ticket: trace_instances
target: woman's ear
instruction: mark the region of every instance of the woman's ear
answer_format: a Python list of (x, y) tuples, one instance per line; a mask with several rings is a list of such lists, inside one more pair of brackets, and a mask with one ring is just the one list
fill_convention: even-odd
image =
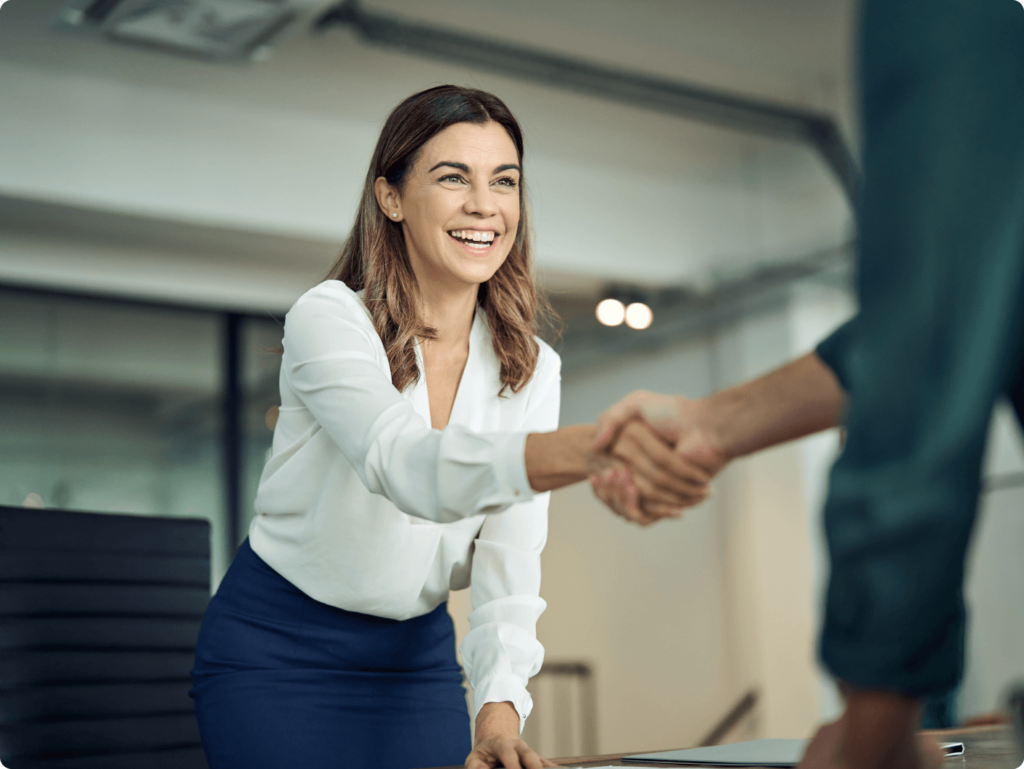
[(375, 180), (374, 187), (374, 191), (376, 199), (380, 208), (390, 220), (397, 222), (403, 219), (401, 204), (401, 199), (396, 189), (383, 177), (379, 177)]

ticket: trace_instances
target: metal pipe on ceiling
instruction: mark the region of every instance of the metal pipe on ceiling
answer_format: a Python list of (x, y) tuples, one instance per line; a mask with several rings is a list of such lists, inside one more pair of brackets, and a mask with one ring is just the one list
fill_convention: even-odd
[(582, 368), (619, 357), (623, 354), (663, 349), (687, 339), (727, 326), (743, 318), (774, 311), (786, 306), (792, 299), (792, 287), (797, 283), (810, 282), (845, 290), (851, 287), (855, 244), (851, 241), (832, 248), (821, 250), (792, 261), (761, 266), (741, 277), (720, 283), (709, 291), (689, 293), (674, 289), (650, 291), (645, 300), (654, 310), (654, 322), (647, 330), (637, 331), (620, 326), (611, 328), (600, 325), (590, 316), (576, 327), (568, 318), (560, 342), (563, 372)]
[(323, 13), (314, 23), (314, 30), (324, 30), (333, 26), (351, 26), (369, 43), (417, 53), (577, 92), (768, 137), (805, 143), (815, 149), (835, 176), (850, 203), (854, 204), (859, 177), (859, 169), (833, 118), (827, 114), (787, 106), (669, 79), (633, 72), (480, 36), (463, 34), (446, 29), (405, 21), (390, 15), (364, 10), (358, 0), (345, 0)]

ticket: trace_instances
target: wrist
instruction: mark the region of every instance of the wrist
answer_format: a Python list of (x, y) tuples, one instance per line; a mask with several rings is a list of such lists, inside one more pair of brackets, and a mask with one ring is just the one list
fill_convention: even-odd
[(729, 399), (723, 394), (717, 394), (698, 399), (690, 400), (680, 397), (679, 410), (682, 419), (700, 433), (710, 450), (717, 455), (723, 465), (738, 456), (734, 448), (729, 445), (729, 417), (733, 411), (730, 407)]
[(592, 471), (595, 460), (593, 447), (596, 429), (594, 425), (575, 425), (547, 433), (528, 433), (525, 446), (527, 476), (532, 489), (537, 492), (549, 491), (584, 480)]
[(474, 745), (478, 745), (487, 740), (494, 739), (518, 739), (520, 731), (520, 715), (510, 701), (500, 702), (493, 702), (485, 703), (476, 716)]

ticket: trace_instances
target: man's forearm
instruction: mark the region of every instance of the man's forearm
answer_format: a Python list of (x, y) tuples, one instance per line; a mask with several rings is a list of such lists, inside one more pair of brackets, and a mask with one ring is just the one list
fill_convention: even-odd
[(695, 422), (713, 436), (720, 450), (730, 459), (815, 433), (839, 425), (842, 413), (844, 394), (833, 372), (814, 353), (810, 353), (755, 380), (693, 402)]

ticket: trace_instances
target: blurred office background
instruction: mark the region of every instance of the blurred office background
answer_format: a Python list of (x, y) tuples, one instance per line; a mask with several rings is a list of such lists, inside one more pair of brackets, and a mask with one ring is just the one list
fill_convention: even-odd
[[(448, 82), (489, 89), (507, 101), (526, 133), (525, 175), (536, 223), (540, 281), (567, 325), (561, 339), (564, 424), (594, 420), (603, 408), (637, 387), (699, 396), (763, 373), (807, 350), (856, 310), (850, 288), (854, 225), (840, 149), (857, 156), (853, 0), (519, 0), (367, 0), (357, 9), (366, 18), (426, 26), (437, 37), (434, 52), (369, 37), (343, 17), (312, 31), (332, 3), (319, 0), (261, 3), (283, 23), (230, 53), (254, 0), (218, 0), (224, 35), (193, 35), (168, 46), (167, 30), (190, 2), (10, 0), (0, 10), (0, 504), (206, 518), (213, 526), (214, 587), (248, 528), (256, 485), (272, 439), (265, 415), (276, 403), (280, 323), (293, 300), (323, 276), (348, 232), (374, 141), (388, 110), (414, 91)], [(838, 709), (834, 689), (815, 663), (814, 639), (827, 569), (818, 514), (839, 436), (828, 433), (736, 463), (717, 481), (715, 497), (680, 520), (642, 531), (608, 515), (583, 484), (553, 495), (542, 595), (550, 603), (538, 630), (549, 664), (534, 686), (537, 704), (527, 735), (548, 755), (681, 747), (707, 739), (802, 736)], [(980, 527), (972, 550), (967, 674), (959, 698), (959, 718), (995, 709), (1004, 683), (1024, 672), (1024, 609), (1017, 598), (1024, 579), (1024, 452), (1015, 420), (1000, 406), (992, 428)], [(489, 40), (588, 62), (599, 86), (587, 91), (512, 67)], [(636, 86), (602, 94), (599, 78), (617, 71), (683, 87), (701, 98), (658, 106)], [(648, 305), (654, 318), (645, 330), (599, 324), (594, 307), (607, 297)], [(831, 129), (831, 135), (780, 128), (771, 110)], [(460, 592), (449, 605), (461, 634), (470, 596)], [(714, 112), (716, 97), (747, 109), (746, 118)], [(213, 45), (220, 58), (193, 47), (197, 39)]]

